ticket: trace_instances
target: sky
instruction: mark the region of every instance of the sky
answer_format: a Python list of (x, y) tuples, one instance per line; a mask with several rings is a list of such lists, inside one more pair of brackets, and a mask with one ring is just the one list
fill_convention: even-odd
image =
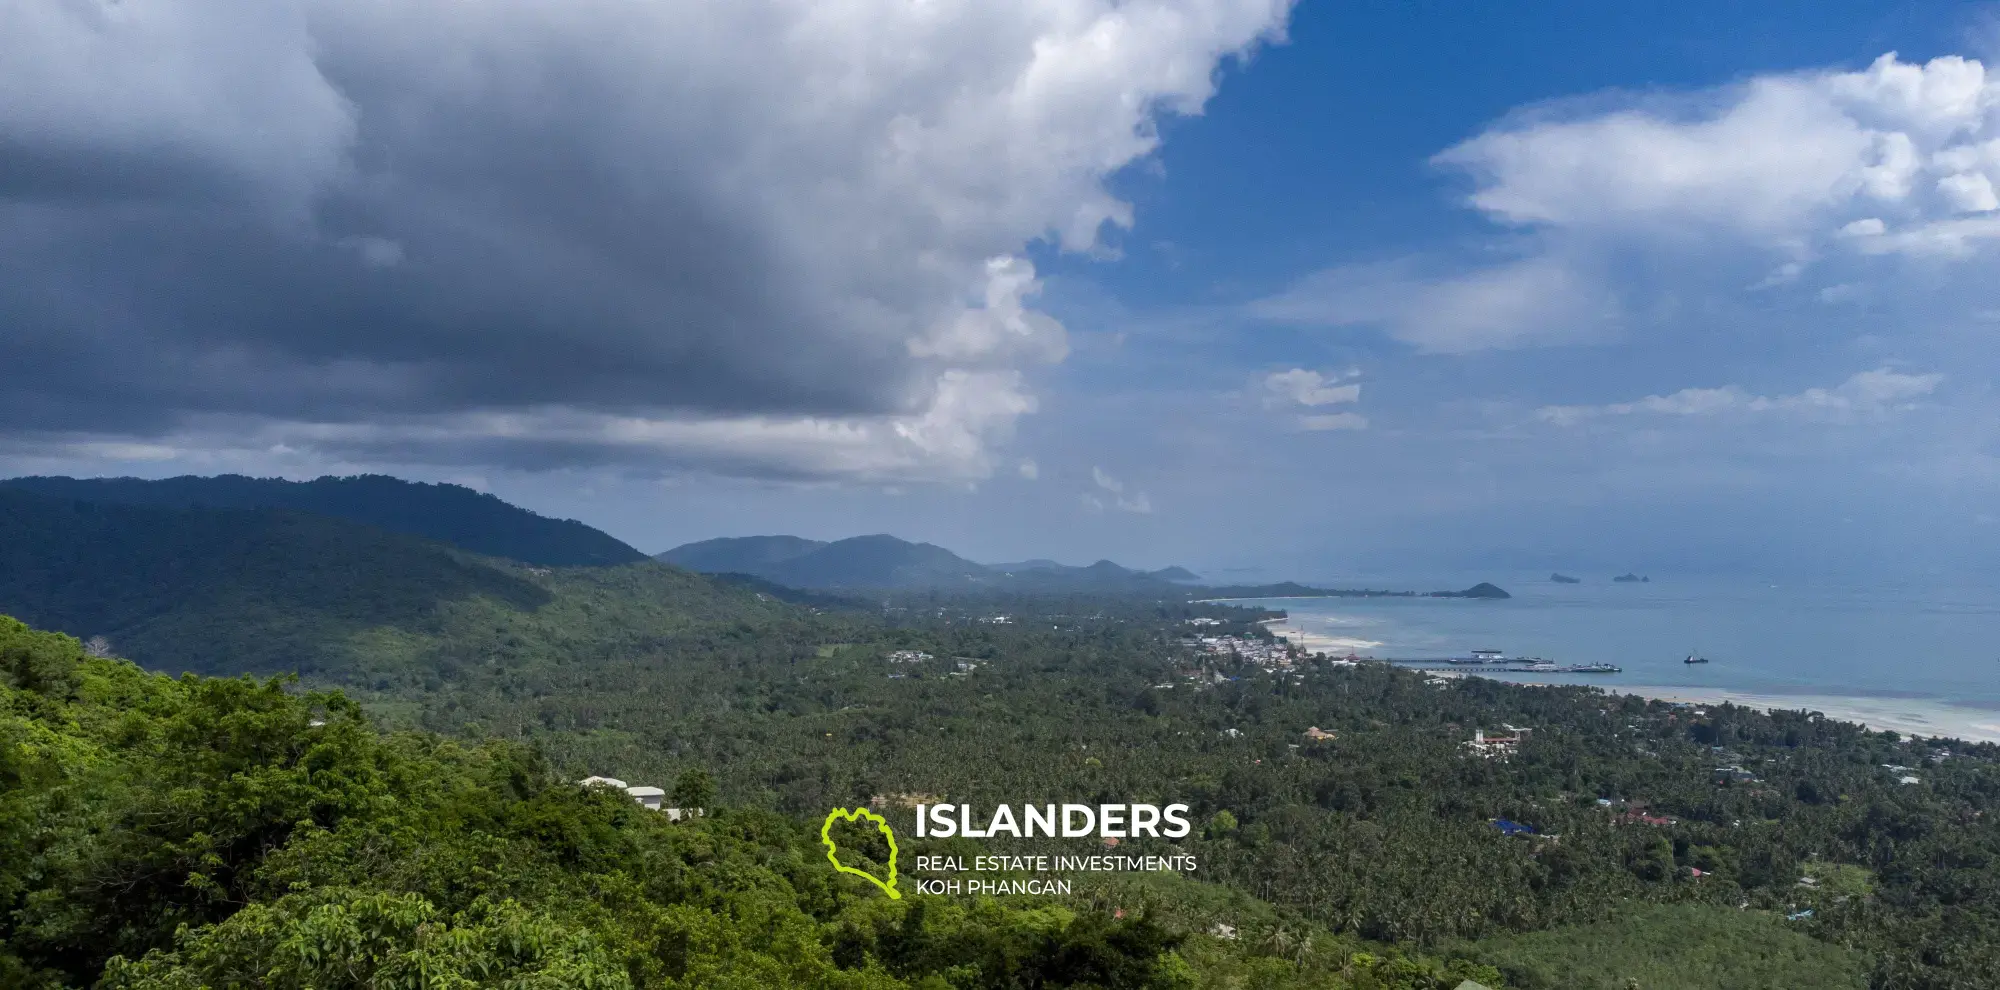
[(470, 485), (547, 514), (586, 520), (649, 552), (716, 535), (893, 533), (981, 558), (1181, 564), (1214, 576), (1469, 575), (1516, 570), (1986, 580), (2000, 551), (2000, 346), (2000, 77), (2000, 7), (1949, 3), (1502, 3), (1495, 0), (739, 0), (396, 0), (0, 0), (0, 474), (313, 476), (373, 472)]

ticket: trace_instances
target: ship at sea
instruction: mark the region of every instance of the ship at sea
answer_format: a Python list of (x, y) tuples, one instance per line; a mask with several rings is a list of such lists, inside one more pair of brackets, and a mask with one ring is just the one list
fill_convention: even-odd
[(1684, 659), (1684, 664), (1705, 664), (1709, 662), (1707, 658), (1702, 656), (1698, 653), (1691, 653)]

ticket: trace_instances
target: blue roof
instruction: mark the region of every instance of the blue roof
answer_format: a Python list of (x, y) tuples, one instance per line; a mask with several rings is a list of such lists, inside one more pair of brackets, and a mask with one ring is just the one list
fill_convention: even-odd
[(1492, 825), (1507, 835), (1526, 834), (1537, 834), (1537, 830), (1530, 826), (1504, 819), (1496, 819), (1491, 821)]

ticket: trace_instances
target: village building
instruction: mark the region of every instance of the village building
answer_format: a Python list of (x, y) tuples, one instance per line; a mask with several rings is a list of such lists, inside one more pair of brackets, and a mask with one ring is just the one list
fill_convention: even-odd
[(1614, 825), (1642, 824), (1652, 826), (1669, 826), (1677, 824), (1677, 820), (1669, 817), (1648, 814), (1641, 810), (1634, 810), (1617, 814), (1612, 820)]
[(1506, 756), (1517, 752), (1520, 744), (1532, 732), (1531, 728), (1504, 725), (1505, 733), (1488, 735), (1483, 729), (1476, 729), (1472, 740), (1465, 743), (1465, 747), (1474, 753), (1485, 757)]
[(669, 808), (664, 806), (666, 795), (665, 789), (648, 785), (628, 785), (624, 780), (600, 776), (592, 776), (579, 781), (579, 785), (588, 788), (603, 788), (623, 791), (637, 803), (647, 809), (666, 813), (670, 820), (679, 821), (684, 818), (701, 817), (705, 815), (705, 808)]

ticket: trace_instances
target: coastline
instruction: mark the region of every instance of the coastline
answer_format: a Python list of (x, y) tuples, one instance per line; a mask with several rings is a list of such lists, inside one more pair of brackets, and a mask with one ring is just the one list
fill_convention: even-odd
[[(1727, 703), (1762, 711), (1815, 711), (1832, 720), (1859, 724), (1875, 731), (1893, 731), (1903, 735), (2000, 743), (2000, 706), (1989, 689), (1978, 703), (1957, 703), (1946, 693), (1904, 694), (1888, 690), (1872, 694), (1868, 685), (1852, 684), (1817, 689), (1801, 683), (1796, 691), (1788, 686), (1753, 684), (1743, 687), (1646, 683), (1647, 673), (1625, 674), (1643, 683), (1622, 683), (1619, 677), (1560, 678), (1540, 679), (1532, 675), (1502, 676), (1473, 669), (1425, 669), (1426, 675), (1437, 679), (1484, 675), (1511, 684), (1555, 684), (1592, 687), (1610, 694), (1628, 695), (1667, 702), (1706, 705)], [(1342, 621), (1341, 615), (1300, 610), (1304, 613), (1266, 620), (1263, 625), (1274, 634), (1308, 650), (1335, 656), (1380, 653), (1385, 643), (1364, 637), (1368, 632), (1387, 640), (1401, 638), (1394, 628), (1369, 628), (1371, 623)]]
[(1891, 730), (1906, 735), (1955, 738), (1980, 742), (2000, 742), (2000, 711), (1960, 706), (1937, 700), (1843, 695), (1800, 694), (1796, 695), (1696, 687), (1633, 685), (1608, 685), (1603, 688), (1609, 693), (1633, 695), (1659, 701), (1699, 704), (1730, 704), (1762, 710), (1815, 710), (1831, 720), (1859, 723), (1875, 731)]
[(1310, 652), (1323, 652), (1333, 655), (1344, 655), (1377, 649), (1383, 646), (1384, 642), (1356, 637), (1335, 636), (1311, 632), (1291, 624), (1290, 618), (1259, 620), (1275, 635), (1299, 646)]
[[(1832, 721), (1857, 723), (1873, 731), (1895, 731), (1901, 735), (2000, 743), (2000, 710), (1962, 706), (1932, 699), (1815, 694), (1787, 694), (1686, 686), (1560, 683), (1491, 678), (1506, 683), (1525, 686), (1593, 686), (1608, 694), (1633, 696), (1663, 702), (1702, 705), (1730, 704), (1762, 711), (1813, 711)], [(1423, 670), (1424, 675), (1435, 679), (1451, 679), (1483, 676), (1471, 670)]]

